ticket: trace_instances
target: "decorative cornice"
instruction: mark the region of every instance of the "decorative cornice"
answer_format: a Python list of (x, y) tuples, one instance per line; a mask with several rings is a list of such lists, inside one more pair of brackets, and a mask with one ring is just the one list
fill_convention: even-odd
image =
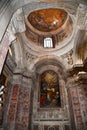
[(67, 80), (66, 88), (79, 87), (80, 87), (81, 84), (87, 84), (87, 73), (81, 73), (83, 72), (76, 74), (78, 75), (73, 75), (73, 77), (69, 77)]
[(87, 60), (86, 60), (82, 63), (84, 64), (75, 64), (72, 69), (68, 70), (68, 72), (72, 77), (72, 75), (76, 75), (80, 72), (87, 72)]

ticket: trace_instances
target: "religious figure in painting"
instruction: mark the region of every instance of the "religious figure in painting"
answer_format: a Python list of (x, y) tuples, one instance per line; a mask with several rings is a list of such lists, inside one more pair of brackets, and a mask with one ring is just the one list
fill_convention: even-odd
[(53, 71), (49, 70), (49, 71), (44, 72), (41, 77), (41, 81), (40, 94), (40, 107), (60, 107), (61, 106), (60, 97), (60, 92), (59, 87), (58, 78), (57, 74)]

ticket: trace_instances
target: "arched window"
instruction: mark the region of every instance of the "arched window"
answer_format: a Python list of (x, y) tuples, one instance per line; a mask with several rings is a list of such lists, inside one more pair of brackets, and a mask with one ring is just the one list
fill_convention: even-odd
[(53, 107), (60, 107), (61, 105), (60, 97), (59, 82), (58, 75), (56, 74), (57, 73), (51, 70), (47, 70), (49, 71), (44, 71), (46, 72), (42, 73), (40, 79), (41, 77), (40, 88), (40, 107), (44, 107), (48, 108)]

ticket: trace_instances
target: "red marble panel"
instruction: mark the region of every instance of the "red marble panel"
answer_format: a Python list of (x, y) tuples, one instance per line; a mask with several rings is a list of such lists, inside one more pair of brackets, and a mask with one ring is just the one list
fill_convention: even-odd
[(21, 122), (22, 116), (23, 103), (23, 89), (20, 88), (19, 91), (18, 100), (17, 105), (16, 118), (16, 122), (19, 123)]
[(23, 130), (24, 130), (28, 129), (29, 117), (29, 111), (30, 97), (30, 92), (29, 88), (25, 88), (24, 90), (24, 94), (23, 99), (24, 97), (23, 107), (22, 120), (22, 126), (23, 124), (22, 129)]
[(15, 120), (15, 116), (17, 107), (17, 101), (19, 90), (19, 89), (18, 85), (17, 85), (13, 86), (12, 96), (11, 99), (9, 111), (8, 117), (8, 121), (12, 122), (13, 121)]
[(22, 119), (22, 123), (26, 125), (27, 125), (28, 120), (28, 116), (23, 115)]
[(17, 102), (17, 97), (19, 88), (18, 85), (15, 85), (13, 88), (12, 96), (11, 100), (14, 102)]
[(14, 104), (14, 103), (10, 105), (9, 116), (9, 120), (12, 120), (10, 121), (14, 120), (14, 117), (15, 113), (13, 112), (15, 112), (16, 104)]
[(24, 113), (27, 113), (29, 110), (30, 96), (29, 91), (30, 91), (28, 87), (28, 89), (26, 88), (24, 95), (24, 105), (23, 109)]
[(17, 123), (15, 127), (15, 130), (22, 130), (22, 125), (19, 123)]

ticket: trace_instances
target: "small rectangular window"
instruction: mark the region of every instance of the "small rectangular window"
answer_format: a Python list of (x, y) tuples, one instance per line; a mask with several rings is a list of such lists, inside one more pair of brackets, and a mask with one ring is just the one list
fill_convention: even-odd
[(44, 48), (53, 48), (53, 45), (52, 38), (45, 38), (44, 41)]

